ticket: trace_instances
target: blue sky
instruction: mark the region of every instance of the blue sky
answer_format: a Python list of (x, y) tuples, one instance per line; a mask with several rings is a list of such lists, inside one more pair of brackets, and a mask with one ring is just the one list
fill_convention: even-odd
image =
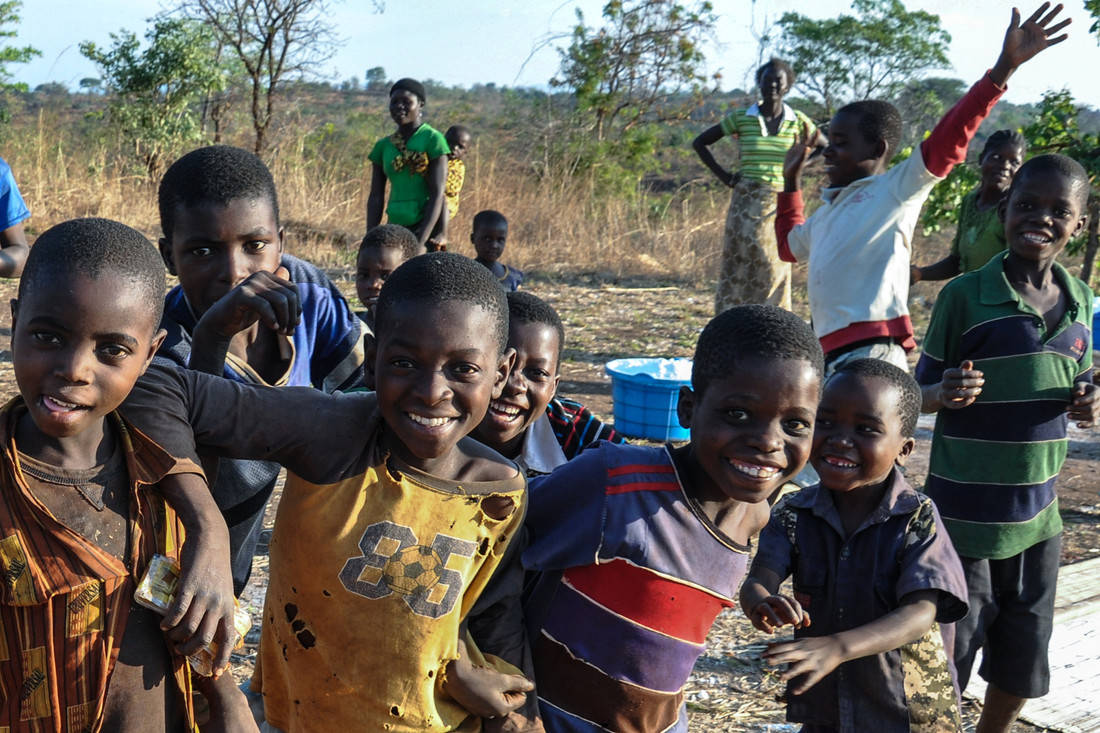
[[(451, 84), (485, 83), (543, 86), (558, 68), (558, 56), (548, 39), (568, 33), (574, 22), (574, 8), (582, 9), (590, 23), (598, 22), (603, 0), (389, 0), (383, 13), (376, 13), (370, 0), (346, 0), (331, 4), (331, 18), (345, 42), (323, 71), (331, 79), (361, 78), (368, 67), (383, 66), (391, 78), (402, 76), (432, 78)], [(96, 68), (79, 54), (78, 45), (84, 39), (107, 45), (110, 32), (125, 28), (143, 35), (147, 20), (165, 5), (155, 0), (25, 0), (17, 43), (34, 45), (44, 54), (30, 64), (10, 67), (17, 79), (32, 86), (54, 80), (75, 87), (82, 77), (97, 76)], [(789, 0), (716, 0), (719, 17), (716, 42), (707, 49), (709, 71), (722, 71), (725, 87), (746, 86), (758, 52), (750, 26), (759, 28), (789, 10), (825, 18), (849, 11), (845, 0), (817, 0), (812, 3)], [(1089, 24), (1080, 0), (1066, 0), (1067, 11), (1075, 18), (1070, 39), (1029, 63), (1011, 80), (1008, 99), (1017, 102), (1036, 101), (1045, 89), (1068, 87), (1079, 101), (1100, 106), (1100, 48), (1087, 30)], [(974, 80), (993, 63), (1011, 13), (1011, 3), (998, 0), (908, 0), (907, 7), (936, 13), (953, 38), (948, 56), (954, 68), (932, 73)]]

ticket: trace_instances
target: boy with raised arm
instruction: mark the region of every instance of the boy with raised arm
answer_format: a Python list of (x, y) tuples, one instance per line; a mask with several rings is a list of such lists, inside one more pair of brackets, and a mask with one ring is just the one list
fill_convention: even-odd
[(795, 143), (788, 154), (784, 172), (784, 192), (779, 194), (776, 231), (781, 259), (791, 262), (808, 261), (808, 289), (813, 325), (825, 351), (827, 374), (845, 361), (865, 357), (880, 358), (907, 369), (906, 353), (915, 347), (907, 303), (910, 275), (911, 238), (923, 204), (933, 186), (964, 160), (969, 141), (1004, 91), (1008, 79), (1019, 66), (1049, 46), (1063, 41), (1066, 35), (1054, 36), (1071, 21), (1054, 22), (1062, 8), (1060, 4), (1048, 13), (1049, 3), (1044, 3), (1023, 25), (1015, 8), (997, 62), (942, 119), (908, 159), (886, 170), (900, 142), (901, 122), (897, 109), (885, 101), (858, 101), (841, 108), (830, 122), (824, 158), (829, 187), (822, 192), (824, 202), (807, 221), (803, 216), (801, 172), (812, 151), (806, 143)]
[(1062, 527), (1054, 485), (1067, 453), (1067, 417), (1085, 428), (1100, 420), (1100, 400), (1092, 380), (1092, 292), (1054, 260), (1068, 241), (1085, 226), (1089, 179), (1079, 163), (1061, 155), (1041, 155), (1022, 165), (1000, 206), (1009, 250), (981, 268), (949, 282), (937, 297), (915, 376), (924, 387), (924, 411), (938, 412), (925, 491), (936, 501), (962, 562), (969, 591), (970, 615), (956, 625), (955, 656), (961, 687), (966, 688), (978, 648), (982, 650), (981, 676), (988, 682), (979, 730), (988, 733), (1009, 730), (1027, 699), (1045, 695), (1050, 685), (1047, 652), (1052, 627)]

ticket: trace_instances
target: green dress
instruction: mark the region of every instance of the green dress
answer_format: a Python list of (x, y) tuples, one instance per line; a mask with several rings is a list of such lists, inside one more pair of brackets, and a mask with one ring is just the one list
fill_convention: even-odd
[(1007, 246), (1003, 226), (996, 206), (983, 210), (978, 208), (978, 191), (963, 196), (960, 205), (960, 211), (956, 233), (950, 253), (959, 257), (960, 273), (966, 273), (980, 268), (991, 260), (993, 256), (1005, 250)]
[(450, 149), (443, 135), (428, 124), (423, 124), (405, 141), (397, 133), (381, 139), (375, 144), (369, 156), (369, 161), (382, 167), (390, 186), (389, 200), (386, 210), (388, 222), (407, 227), (413, 226), (421, 222), (429, 195), (427, 176), (429, 162), (449, 153)]

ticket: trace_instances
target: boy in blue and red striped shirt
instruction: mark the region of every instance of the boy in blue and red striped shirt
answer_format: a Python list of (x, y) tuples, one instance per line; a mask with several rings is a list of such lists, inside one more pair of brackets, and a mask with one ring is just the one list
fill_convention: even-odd
[(653, 730), (683, 732), (688, 729), (683, 689), (716, 615), (729, 606), (747, 565), (750, 539), (768, 522), (770, 497), (803, 467), (809, 452), (823, 368), (821, 348), (809, 327), (793, 314), (771, 306), (749, 305), (729, 309), (707, 324), (696, 347), (691, 386), (681, 389), (678, 406), (680, 422), (691, 430), (691, 441), (682, 447), (647, 447), (599, 442), (549, 475), (532, 480), (527, 525), (531, 540), (523, 556), (525, 569), (537, 573), (524, 607), (534, 662), (540, 711), (547, 731)]

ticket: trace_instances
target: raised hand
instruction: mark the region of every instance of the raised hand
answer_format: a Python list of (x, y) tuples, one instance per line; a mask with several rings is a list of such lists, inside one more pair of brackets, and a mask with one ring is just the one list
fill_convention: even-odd
[(1070, 17), (1055, 23), (1064, 6), (1060, 3), (1050, 10), (1050, 2), (1044, 2), (1028, 19), (1021, 24), (1021, 14), (1017, 8), (1013, 8), (1011, 22), (1006, 32), (1000, 56), (990, 75), (998, 85), (1003, 86), (1011, 74), (1020, 66), (1048, 47), (1063, 42), (1069, 34), (1056, 35), (1071, 23)]
[(939, 397), (942, 406), (951, 409), (958, 409), (968, 406), (974, 402), (981, 393), (984, 385), (984, 373), (973, 368), (973, 363), (967, 360), (962, 362), (959, 368), (945, 370), (940, 384)]
[(301, 307), (296, 286), (289, 279), (289, 272), (281, 265), (275, 273), (262, 271), (254, 273), (211, 306), (196, 327), (210, 330), (227, 340), (259, 321), (265, 326), (283, 334), (291, 334), (300, 319)]
[(815, 150), (804, 141), (799, 139), (790, 147), (785, 157), (783, 171), (785, 186), (784, 191), (790, 193), (800, 190), (802, 172), (810, 156)]
[(811, 622), (809, 614), (805, 612), (797, 601), (787, 596), (775, 594), (762, 599), (752, 610), (750, 616), (750, 621), (755, 628), (770, 634), (774, 633), (776, 629), (786, 625), (791, 625), (796, 628), (808, 627)]
[(1075, 420), (1078, 428), (1087, 428), (1094, 427), (1100, 420), (1100, 391), (1094, 383), (1077, 382), (1071, 394), (1071, 401), (1067, 409), (1070, 420)]

